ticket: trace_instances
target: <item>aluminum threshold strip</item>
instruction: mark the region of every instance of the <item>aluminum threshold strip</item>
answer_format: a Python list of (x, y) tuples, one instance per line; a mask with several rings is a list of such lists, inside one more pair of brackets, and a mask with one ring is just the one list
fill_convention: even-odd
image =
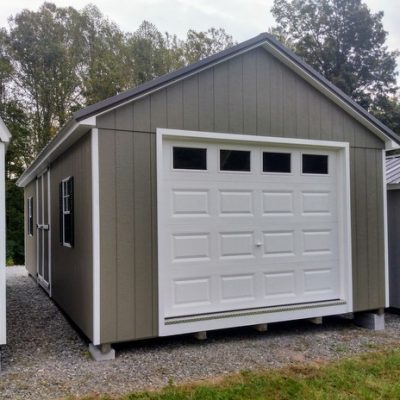
[(177, 324), (195, 322), (219, 319), (230, 318), (268, 314), (279, 312), (300, 310), (334, 306), (345, 305), (347, 301), (341, 300), (330, 300), (332, 301), (327, 301), (315, 303), (310, 303), (292, 304), (280, 306), (275, 306), (258, 308), (226, 312), (222, 312), (205, 314), (201, 314), (197, 316), (193, 315), (185, 317), (173, 317), (165, 319), (165, 325), (173, 325)]

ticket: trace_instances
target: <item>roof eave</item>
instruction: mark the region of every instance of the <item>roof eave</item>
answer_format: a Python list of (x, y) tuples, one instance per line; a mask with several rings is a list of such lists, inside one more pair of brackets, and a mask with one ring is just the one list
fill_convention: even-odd
[(16, 185), (20, 187), (24, 187), (37, 177), (37, 175), (48, 167), (50, 163), (62, 153), (66, 147), (70, 147), (74, 143), (87, 132), (95, 126), (91, 124), (94, 120), (90, 119), (78, 122), (74, 119), (70, 119), (67, 123), (42, 151), (32, 163), (24, 172), (17, 181)]

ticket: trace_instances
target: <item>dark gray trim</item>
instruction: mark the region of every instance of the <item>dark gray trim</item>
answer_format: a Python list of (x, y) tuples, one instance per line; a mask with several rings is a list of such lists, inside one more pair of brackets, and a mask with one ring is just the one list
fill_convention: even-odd
[(188, 66), (169, 73), (112, 97), (87, 107), (74, 113), (74, 118), (79, 121), (104, 111), (109, 108), (117, 106), (137, 96), (146, 94), (148, 91), (157, 89), (159, 87), (181, 78), (211, 64), (222, 61), (224, 58), (231, 57), (235, 54), (250, 48), (267, 42), (304, 70), (320, 83), (333, 92), (348, 105), (364, 117), (377, 128), (396, 142), (400, 144), (400, 136), (399, 136), (360, 106), (342, 91), (307, 64), (290, 50), (284, 46), (271, 35), (267, 33), (261, 33), (261, 34), (212, 56), (206, 58)]

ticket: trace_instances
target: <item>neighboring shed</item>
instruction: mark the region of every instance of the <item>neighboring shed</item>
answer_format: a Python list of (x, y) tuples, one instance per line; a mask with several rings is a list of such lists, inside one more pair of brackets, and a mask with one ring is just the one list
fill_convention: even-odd
[(2, 119), (0, 117), (0, 345), (6, 344), (6, 225), (5, 194), (5, 155), (7, 146), (11, 138), (11, 134), (5, 125)]
[(106, 351), (111, 343), (214, 329), (373, 310), (374, 319), (384, 320), (381, 312), (388, 303), (384, 189), (384, 150), (398, 145), (398, 137), (268, 34), (262, 34), (213, 56), (77, 112), (19, 179), (18, 184), (24, 187), (27, 219), (26, 264), (29, 271), (95, 345)]
[(389, 286), (390, 300), (389, 304), (391, 307), (400, 308), (400, 155), (386, 156), (386, 172), (387, 194), (388, 229), (389, 259)]

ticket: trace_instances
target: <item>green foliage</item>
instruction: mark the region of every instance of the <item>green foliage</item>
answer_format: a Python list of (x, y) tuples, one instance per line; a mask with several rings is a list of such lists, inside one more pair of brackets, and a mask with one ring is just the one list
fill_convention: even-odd
[(275, 0), (271, 11), (278, 24), (272, 31), (275, 35), (324, 76), (365, 108), (369, 110), (377, 99), (391, 95), (396, 92), (396, 58), (399, 52), (389, 52), (386, 44), (387, 34), (382, 25), (383, 12), (373, 13), (368, 9), (367, 5), (360, 0)]
[(71, 7), (58, 7), (52, 3), (46, 2), (36, 11), (25, 10), (10, 18), (10, 27), (0, 29), (0, 114), (13, 135), (6, 158), (7, 184), (7, 258), (9, 263), (23, 263), (24, 245), (23, 191), (15, 186), (15, 182), (25, 169), (77, 109), (102, 100), (143, 82), (154, 78), (231, 45), (233, 41), (224, 31), (212, 28), (205, 33), (190, 31), (187, 43), (168, 33), (163, 34), (151, 23), (144, 21), (134, 33), (125, 33), (116, 24), (108, 20), (95, 6), (90, 5), (79, 11)]
[[(273, 370), (257, 372), (246, 371), (220, 380), (215, 383), (206, 383), (183, 386), (170, 385), (160, 391), (149, 391), (131, 394), (120, 399), (127, 400), (258, 400), (271, 399), (280, 400), (291, 399), (295, 400), (342, 399), (383, 399), (392, 400), (400, 398), (400, 383), (398, 378), (400, 373), (400, 349), (389, 352), (376, 352), (334, 363), (321, 365), (314, 364), (296, 365), (280, 370)], [(90, 396), (86, 400), (91, 400)]]
[(186, 62), (190, 64), (204, 58), (212, 55), (234, 45), (234, 42), (232, 36), (228, 35), (224, 29), (209, 28), (206, 32), (197, 32), (193, 30), (188, 30), (186, 41), (184, 44), (184, 54)]

